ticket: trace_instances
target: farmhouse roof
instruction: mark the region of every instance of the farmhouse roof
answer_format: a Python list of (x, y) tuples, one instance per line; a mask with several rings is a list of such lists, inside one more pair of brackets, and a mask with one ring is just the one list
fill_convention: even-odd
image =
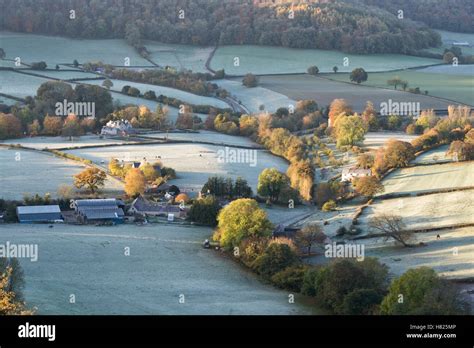
[(93, 209), (85, 209), (81, 210), (81, 214), (87, 217), (87, 219), (91, 220), (96, 219), (105, 219), (122, 218), (124, 215), (122, 208), (98, 208)]
[(17, 213), (20, 214), (38, 214), (57, 213), (61, 213), (59, 205), (42, 205), (40, 206), (18, 206), (17, 209)]
[(111, 199), (90, 199), (76, 200), (75, 203), (77, 207), (108, 207), (106, 206), (112, 207), (116, 206), (123, 205), (123, 202), (119, 200), (113, 198)]
[(170, 205), (154, 203), (147, 200), (142, 196), (140, 194), (132, 203), (132, 207), (136, 209), (137, 211), (142, 212), (166, 213), (178, 213), (180, 212), (180, 208), (178, 206), (174, 206)]

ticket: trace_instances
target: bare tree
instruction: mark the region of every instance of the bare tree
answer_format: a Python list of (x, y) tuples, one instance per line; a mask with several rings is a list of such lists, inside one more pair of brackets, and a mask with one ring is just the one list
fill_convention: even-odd
[(388, 214), (381, 214), (369, 220), (369, 227), (374, 231), (382, 233), (385, 237), (385, 240), (392, 238), (406, 247), (413, 246), (408, 244), (408, 240), (412, 237), (413, 233), (412, 231), (408, 231), (404, 222), (403, 221), (401, 216)]
[(295, 234), (295, 242), (299, 248), (307, 248), (307, 254), (310, 255), (312, 246), (318, 243), (323, 243), (326, 238), (326, 236), (322, 231), (321, 227), (316, 224), (310, 224), (305, 226)]

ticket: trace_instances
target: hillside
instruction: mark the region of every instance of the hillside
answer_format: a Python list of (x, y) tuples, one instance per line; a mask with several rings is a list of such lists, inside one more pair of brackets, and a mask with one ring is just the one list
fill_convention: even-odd
[(203, 45), (231, 45), (252, 44), (298, 48), (334, 49), (350, 53), (407, 53), (416, 50), (441, 45), (440, 36), (428, 28), (419, 26), (408, 20), (401, 21), (394, 15), (380, 8), (340, 0), (326, 1), (320, 3), (293, 5), (286, 3), (268, 6), (255, 6), (254, 1), (202, 0), (179, 2), (172, 0), (132, 0), (123, 2), (112, 0), (97, 1), (67, 0), (48, 1), (40, 0), (33, 2), (26, 0), (0, 0), (4, 19), (0, 24), (2, 29), (11, 31), (57, 35), (79, 38), (124, 38), (135, 47), (141, 47), (143, 38), (168, 43)]

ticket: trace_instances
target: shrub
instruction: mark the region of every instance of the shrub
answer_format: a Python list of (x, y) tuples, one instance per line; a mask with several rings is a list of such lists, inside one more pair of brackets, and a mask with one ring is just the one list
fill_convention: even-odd
[(376, 291), (372, 289), (358, 289), (351, 292), (345, 296), (340, 310), (341, 314), (356, 315), (367, 315), (374, 314), (378, 306), (383, 299), (383, 295)]
[(296, 265), (299, 263), (299, 259), (289, 246), (285, 244), (270, 244), (265, 250), (263, 254), (257, 257), (252, 266), (252, 268), (265, 278), (269, 279), (270, 277), (288, 267)]
[(324, 204), (322, 208), (323, 211), (326, 212), (332, 211), (336, 210), (337, 206), (334, 200), (330, 200)]
[(274, 274), (271, 278), (272, 283), (279, 288), (291, 291), (300, 292), (301, 290), (306, 269), (304, 266), (292, 266), (286, 268), (283, 270)]

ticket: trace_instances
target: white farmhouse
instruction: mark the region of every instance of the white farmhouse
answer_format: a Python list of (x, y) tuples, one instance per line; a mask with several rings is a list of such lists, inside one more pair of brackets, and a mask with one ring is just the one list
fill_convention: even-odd
[(110, 121), (103, 127), (101, 131), (101, 135), (124, 135), (132, 133), (135, 133), (135, 129), (134, 131), (132, 124), (127, 120), (120, 120), (118, 121)]
[(351, 181), (355, 178), (370, 176), (372, 175), (371, 169), (350, 168), (344, 168), (342, 172), (341, 181), (342, 182), (347, 182)]

